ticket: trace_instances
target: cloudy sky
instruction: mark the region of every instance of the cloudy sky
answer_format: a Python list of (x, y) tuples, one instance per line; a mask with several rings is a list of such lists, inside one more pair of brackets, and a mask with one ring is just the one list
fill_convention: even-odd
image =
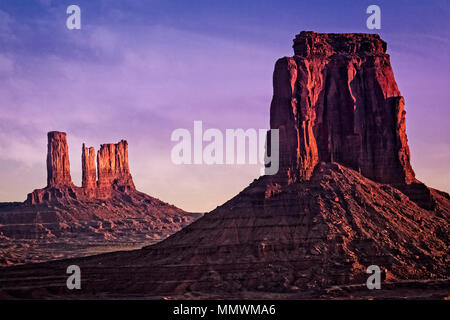
[[(366, 6), (377, 3), (381, 8), (381, 36), (386, 41), (399, 88), (406, 100), (407, 129), (412, 155), (413, 166), (419, 179), (441, 190), (450, 191), (450, 120), (449, 60), (450, 6), (448, 1), (328, 1), (163, 0), (109, 1), (61, 0), (0, 0), (0, 201), (23, 201), (29, 191), (46, 185), (46, 131), (57, 130), (67, 132), (73, 181), (79, 185), (81, 180), (81, 146), (83, 142), (98, 149), (100, 144), (128, 140), (131, 171), (138, 189), (187, 210), (208, 211), (225, 202), (258, 176), (259, 166), (191, 165), (175, 166), (170, 159), (170, 151), (174, 144), (169, 138), (175, 128), (192, 129), (194, 120), (202, 120), (205, 128), (268, 128), (273, 66), (279, 57), (292, 55), (292, 38), (303, 29), (321, 32), (374, 32), (366, 29)], [(82, 30), (67, 30), (66, 25), (66, 7), (73, 3), (81, 7)]]

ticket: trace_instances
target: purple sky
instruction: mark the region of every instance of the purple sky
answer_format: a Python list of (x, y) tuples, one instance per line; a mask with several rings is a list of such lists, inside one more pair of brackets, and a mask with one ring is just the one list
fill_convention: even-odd
[[(177, 128), (192, 128), (194, 120), (202, 120), (205, 128), (268, 128), (269, 108), (272, 92), (272, 74), (275, 61), (282, 56), (292, 55), (292, 38), (303, 29), (321, 32), (373, 32), (365, 28), (365, 8), (372, 3), (380, 5), (382, 12), (381, 37), (386, 40), (398, 86), (406, 101), (408, 138), (412, 153), (412, 163), (418, 178), (433, 187), (450, 192), (449, 68), (450, 10), (448, 1), (430, 1), (423, 4), (413, 1), (343, 1), (339, 2), (309, 1), (100, 1), (0, 1), (0, 201), (23, 201), (29, 192), (46, 184), (46, 131), (57, 130), (68, 132), (72, 178), (79, 186), (81, 179), (81, 144), (85, 142), (98, 150), (100, 144), (128, 140), (131, 171), (138, 189), (187, 210), (208, 211), (232, 197), (259, 175), (259, 166), (226, 166), (172, 165), (170, 158), (170, 133)], [(69, 4), (78, 4), (82, 11), (82, 29), (70, 31), (65, 28), (66, 9)]]

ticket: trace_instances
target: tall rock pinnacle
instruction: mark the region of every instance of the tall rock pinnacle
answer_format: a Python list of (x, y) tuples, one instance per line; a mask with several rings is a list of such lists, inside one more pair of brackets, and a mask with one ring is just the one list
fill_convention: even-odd
[(62, 132), (53, 131), (48, 133), (48, 143), (47, 166), (47, 187), (68, 186), (72, 186), (73, 184), (71, 179), (68, 146), (66, 137), (66, 133)]
[(96, 178), (95, 152), (95, 149), (92, 147), (87, 148), (83, 143), (82, 150), (82, 187), (86, 189), (95, 189), (97, 185)]
[(410, 154), (405, 129), (404, 101), (397, 87), (386, 49), (386, 44), (377, 34), (323, 34), (311, 32), (301, 32), (294, 40), (294, 56), (280, 59), (276, 62), (273, 79), (274, 92), (271, 107), (271, 128), (280, 129), (280, 174), (284, 175), (292, 182), (309, 178), (318, 162), (339, 162), (362, 173), (366, 177), (379, 182), (400, 185), (415, 182), (414, 173), (410, 164)]

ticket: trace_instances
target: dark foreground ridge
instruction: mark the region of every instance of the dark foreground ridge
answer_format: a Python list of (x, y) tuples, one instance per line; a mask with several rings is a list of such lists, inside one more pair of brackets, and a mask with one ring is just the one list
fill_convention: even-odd
[[(48, 263), (7, 268), (0, 271), (0, 295), (6, 298), (109, 298), (113, 297), (128, 298), (318, 298), (448, 298), (449, 279), (448, 259), (450, 195), (425, 186), (415, 178), (411, 165), (405, 129), (404, 101), (397, 88), (386, 50), (386, 43), (377, 35), (351, 34), (320, 34), (302, 31), (294, 40), (295, 55), (277, 60), (274, 73), (274, 92), (270, 113), (271, 128), (280, 130), (280, 172), (274, 176), (264, 176), (256, 180), (234, 198), (163, 241), (143, 249)], [(82, 289), (71, 291), (66, 288), (66, 267), (72, 264), (79, 265), (82, 271)], [(383, 272), (382, 290), (368, 290), (365, 284), (368, 276), (366, 270), (369, 265), (378, 265)]]

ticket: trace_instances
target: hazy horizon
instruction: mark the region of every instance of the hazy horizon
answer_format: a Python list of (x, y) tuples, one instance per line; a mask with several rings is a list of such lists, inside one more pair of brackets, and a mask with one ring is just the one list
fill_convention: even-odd
[[(23, 2), (2, 0), (0, 4), (0, 136), (0, 202), (25, 200), (27, 193), (46, 185), (47, 131), (65, 131), (68, 139), (72, 179), (76, 185), (81, 185), (81, 147), (83, 142), (97, 150), (102, 143), (115, 143), (123, 139), (128, 140), (130, 169), (137, 189), (188, 211), (206, 212), (232, 198), (259, 175), (260, 166), (198, 165), (173, 165), (170, 158), (170, 151), (174, 143), (170, 141), (171, 132), (178, 128), (193, 129), (193, 120), (201, 120), (206, 128), (268, 128), (274, 63), (280, 57), (293, 55), (292, 38), (302, 30), (321, 32), (354, 32), (375, 33), (366, 28), (366, 9), (372, 1), (342, 1), (338, 3), (295, 1), (261, 1), (250, 3), (239, 1), (95, 1), (58, 1), (46, 0)], [(447, 1), (431, 1), (427, 3), (416, 1), (376, 1), (381, 8), (381, 30), (376, 30), (387, 43), (395, 78), (406, 103), (406, 125), (413, 167), (417, 178), (431, 187), (450, 192), (450, 182), (449, 77), (450, 34), (449, 7)], [(67, 7), (72, 3), (81, 7), (82, 30), (68, 30), (65, 25)]]

